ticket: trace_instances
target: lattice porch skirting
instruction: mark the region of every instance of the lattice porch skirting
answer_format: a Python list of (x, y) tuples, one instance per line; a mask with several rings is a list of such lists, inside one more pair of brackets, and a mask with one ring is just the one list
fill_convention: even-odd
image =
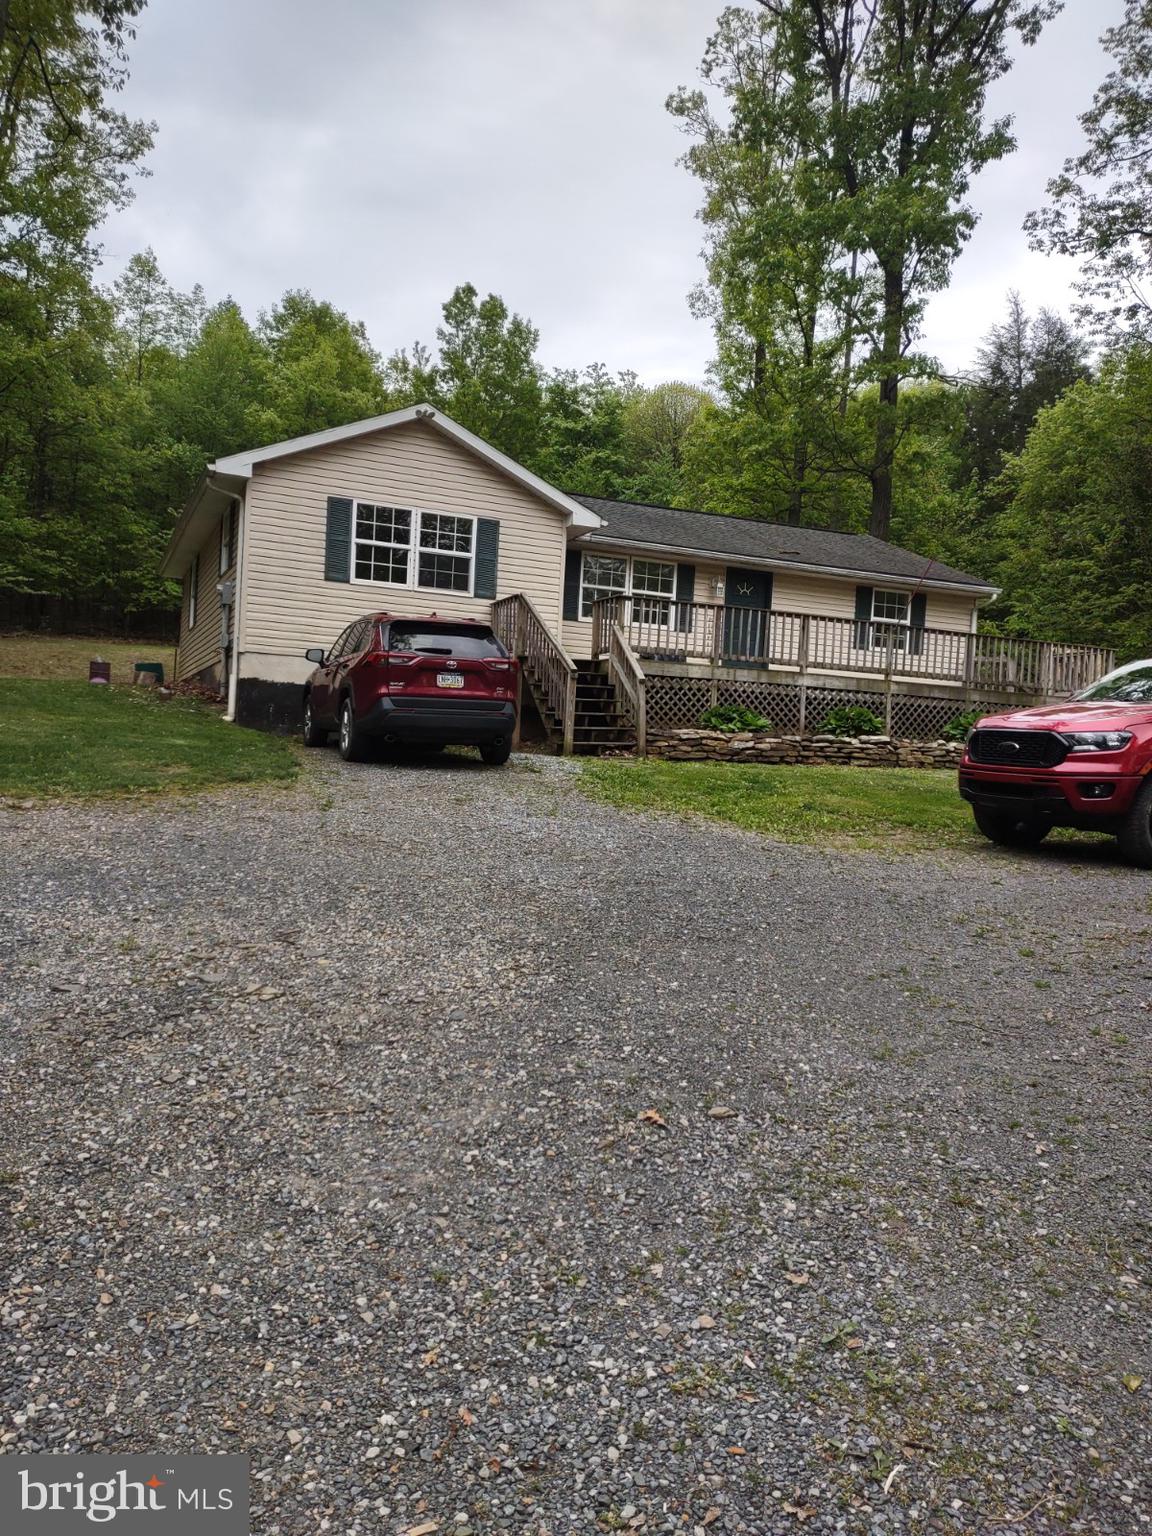
[[(647, 719), (650, 730), (685, 729), (699, 724), (700, 715), (713, 704), (713, 687), (717, 704), (740, 704), (768, 718), (776, 729), (787, 734), (799, 730), (801, 690), (797, 685), (750, 680), (732, 681), (652, 674), (647, 677)], [(982, 700), (964, 701), (956, 696), (942, 697), (935, 695), (893, 692), (891, 735), (910, 740), (936, 740), (947, 723), (974, 708), (990, 714), (1004, 711), (1006, 704)], [(852, 689), (808, 687), (805, 729), (816, 732), (832, 707), (862, 705), (884, 720), (885, 694)]]

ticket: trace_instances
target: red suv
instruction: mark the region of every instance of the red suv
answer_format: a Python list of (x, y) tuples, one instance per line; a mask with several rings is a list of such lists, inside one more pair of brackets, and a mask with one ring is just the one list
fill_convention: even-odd
[(983, 718), (969, 735), (959, 773), (960, 794), (971, 803), (978, 828), (995, 843), (1019, 846), (1037, 845), (1055, 825), (1116, 835), (1125, 858), (1142, 868), (1152, 868), (1152, 659), (1122, 666), (1068, 702)]
[(476, 621), (404, 617), (379, 612), (357, 620), (346, 629), (328, 652), (310, 648), (304, 655), (316, 665), (303, 690), (303, 735), (306, 746), (319, 747), (335, 729), (342, 758), (352, 761), (368, 758), (376, 747), (416, 746), (431, 750), (451, 744), (476, 745), (485, 764), (500, 765), (509, 759), (515, 729), (520, 666), (487, 625)]

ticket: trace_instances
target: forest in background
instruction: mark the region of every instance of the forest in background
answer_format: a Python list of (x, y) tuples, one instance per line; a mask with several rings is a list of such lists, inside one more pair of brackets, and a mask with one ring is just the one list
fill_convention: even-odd
[(251, 318), (226, 296), (176, 292), (147, 249), (110, 286), (98, 282), (99, 224), (126, 201), (155, 130), (114, 110), (140, 0), (12, 0), (0, 10), (0, 589), (148, 607), (170, 595), (156, 570), (176, 513), (209, 458), (427, 400), (564, 490), (883, 535), (1004, 587), (989, 620), (1009, 633), (1114, 645), (1127, 655), (1152, 649), (1152, 312), (1143, 295), (1152, 222), (1152, 0), (1129, 0), (1125, 22), (1105, 37), (1114, 66), (1082, 120), (1086, 148), (1037, 198), (1026, 229), (1038, 248), (1079, 256), (1084, 273), (1070, 319), (1007, 294), (962, 377), (946, 377), (918, 345), (925, 304), (946, 282), (975, 220), (966, 198), (972, 177), (1013, 148), (1010, 122), (985, 121), (985, 87), (1009, 69), (1012, 41), (1034, 42), (1057, 5), (1016, 0), (772, 0), (723, 12), (705, 51), (699, 88), (674, 92), (667, 105), (686, 133), (685, 167), (701, 184), (706, 276), (689, 301), (714, 327), (717, 353), (705, 387), (674, 380), (653, 386), (597, 366), (546, 368), (535, 327), (500, 297), (461, 283), (414, 344), (380, 353), (360, 323), (323, 298), (295, 290)]

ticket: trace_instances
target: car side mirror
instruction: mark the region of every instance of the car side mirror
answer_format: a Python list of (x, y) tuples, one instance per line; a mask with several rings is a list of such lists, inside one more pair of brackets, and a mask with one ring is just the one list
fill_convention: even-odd
[(325, 657), (325, 652), (323, 648), (310, 648), (305, 651), (305, 659), (315, 665), (319, 665), (323, 664)]

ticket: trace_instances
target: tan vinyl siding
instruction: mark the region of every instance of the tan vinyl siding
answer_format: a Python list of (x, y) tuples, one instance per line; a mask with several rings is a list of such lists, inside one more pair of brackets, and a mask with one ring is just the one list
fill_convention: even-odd
[[(199, 549), (197, 567), (197, 604), (195, 625), (189, 630), (189, 572), (185, 573), (182, 585), (180, 628), (176, 674), (177, 680), (184, 680), (210, 673), (215, 685), (222, 687), (224, 680), (222, 633), (222, 607), (217, 586), (224, 578), (219, 571), (220, 531), (218, 524)], [(234, 574), (234, 559), (229, 573)]]
[[(724, 579), (724, 565), (671, 556), (665, 553), (649, 552), (635, 546), (624, 548), (597, 544), (592, 553), (653, 560), (673, 564), (695, 564), (694, 601), (701, 603), (716, 602), (715, 583)], [(562, 629), (562, 644), (574, 660), (589, 660), (591, 648), (592, 619), (582, 620), (565, 620)]]
[(520, 592), (530, 595), (548, 624), (559, 627), (565, 540), (564, 515), (539, 497), (431, 427), (413, 423), (258, 465), (248, 490), (240, 641), (242, 652), (299, 658), (306, 646), (330, 644), (350, 621), (372, 610), (488, 619), (491, 601), (445, 591), (361, 581), (333, 582), (324, 579), (327, 498), (337, 496), (420, 510), (498, 519), (501, 525), (497, 584), (499, 597)]
[[(777, 611), (846, 619), (854, 619), (857, 585), (912, 592), (915, 584), (866, 577), (852, 578), (834, 577), (776, 567), (773, 571), (772, 608)], [(928, 589), (925, 593), (927, 627), (968, 632), (975, 603), (970, 595)], [(716, 594), (716, 584), (723, 582), (728, 568), (725, 562), (696, 560), (695, 599), (702, 604), (725, 600)], [(562, 632), (562, 643), (575, 660), (585, 659), (590, 655), (592, 620), (566, 620)], [(653, 551), (650, 555), (636, 546), (615, 548), (597, 543), (593, 552), (672, 561), (675, 557)], [(679, 563), (689, 563), (682, 556)]]
[[(777, 569), (774, 574), (773, 608), (780, 611), (815, 614), (826, 617), (855, 618), (856, 586), (866, 585), (885, 590), (911, 592), (916, 589), (914, 583), (886, 580), (881, 577), (838, 578)], [(974, 600), (971, 596), (926, 589), (926, 627), (965, 631), (969, 629)]]

